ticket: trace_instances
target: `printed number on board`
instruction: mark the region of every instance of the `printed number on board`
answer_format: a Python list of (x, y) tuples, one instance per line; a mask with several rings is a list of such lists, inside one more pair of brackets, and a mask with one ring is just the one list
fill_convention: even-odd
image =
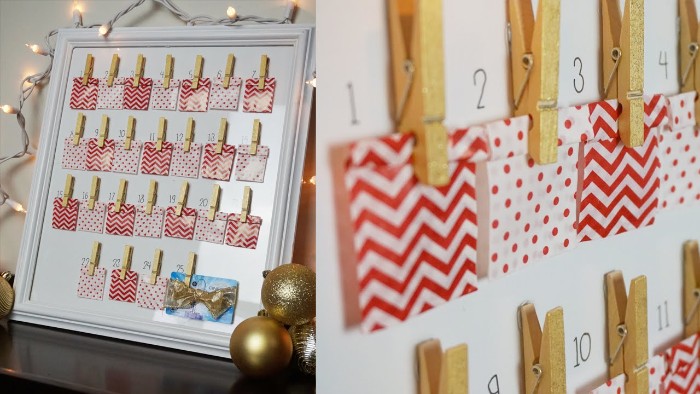
[(118, 259), (113, 259), (112, 261), (114, 269), (115, 268), (119, 268), (121, 264), (119, 263), (121, 263), (121, 259), (116, 258)]
[(199, 201), (199, 205), (200, 207), (204, 207), (208, 206), (208, 199), (204, 198), (200, 198)]
[(186, 272), (184, 270), (184, 265), (180, 264), (178, 264), (177, 267), (177, 272), (182, 273)]
[(145, 270), (149, 270), (151, 267), (151, 262), (149, 261), (144, 261), (143, 264), (143, 268), (141, 269)]
[(657, 306), (659, 327), (657, 331), (661, 331), (664, 329), (669, 327), (670, 325), (669, 320), (668, 307), (668, 303), (667, 299), (664, 303)]
[[(476, 109), (483, 109), (486, 107), (482, 104), (484, 93), (485, 87), (487, 80), (487, 75), (485, 70), (480, 68), (475, 71), (473, 75), (473, 83), (475, 87), (480, 83), (481, 87), (480, 91), (479, 100), (478, 98)], [(481, 75), (481, 77), (478, 76)]]
[(89, 264), (90, 260), (90, 258), (88, 257), (83, 257), (81, 260), (81, 266), (85, 267), (86, 266)]
[(584, 90), (585, 82), (584, 75), (583, 77), (582, 70), (583, 66), (582, 61), (580, 57), (576, 57), (574, 60), (574, 66), (577, 70), (578, 76), (573, 80), (574, 90), (580, 94)]
[(576, 363), (573, 367), (579, 367), (581, 364), (586, 362), (590, 357), (592, 347), (591, 344), (591, 335), (587, 332), (579, 337), (574, 337), (574, 342), (576, 350)]
[(667, 52), (665, 51), (660, 51), (659, 54), (659, 65), (664, 67), (665, 78), (668, 79), (668, 63)]
[(144, 203), (145, 201), (145, 195), (143, 194), (139, 194), (138, 197), (138, 203)]
[(358, 119), (357, 118), (357, 112), (354, 91), (354, 87), (352, 83), (353, 82), (348, 82), (347, 86), (349, 94), (350, 105), (351, 115), (351, 125), (358, 125), (359, 123)]
[(500, 394), (500, 390), (498, 377), (497, 373), (491, 377), (491, 378), (488, 383), (487, 387), (490, 394)]
[(176, 194), (175, 196), (174, 194), (169, 196), (169, 202), (172, 204), (176, 203)]

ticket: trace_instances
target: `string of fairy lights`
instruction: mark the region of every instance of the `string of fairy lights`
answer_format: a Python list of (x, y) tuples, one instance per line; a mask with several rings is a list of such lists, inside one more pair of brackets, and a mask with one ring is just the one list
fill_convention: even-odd
[[(21, 149), (12, 155), (0, 157), (0, 165), (14, 159), (19, 159), (28, 155), (33, 156), (37, 150), (31, 146), (29, 136), (26, 129), (26, 121), (23, 111), (25, 102), (32, 94), (37, 86), (49, 78), (52, 70), (55, 46), (52, 40), (58, 32), (57, 28), (51, 31), (45, 36), (43, 45), (26, 43), (26, 47), (34, 53), (41, 56), (47, 56), (50, 60), (46, 68), (41, 72), (27, 76), (20, 82), (20, 89), (19, 102), (17, 107), (5, 104), (0, 106), (2, 113), (16, 116), (22, 143)], [(161, 5), (175, 15), (189, 26), (204, 25), (215, 25), (232, 26), (249, 23), (270, 24), (281, 24), (292, 23), (297, 6), (297, 0), (284, 0), (286, 5), (283, 18), (279, 19), (261, 17), (253, 15), (239, 15), (234, 7), (229, 6), (226, 11), (226, 18), (219, 18), (202, 15), (190, 15), (174, 4), (173, 0), (149, 0)], [(82, 6), (77, 0), (73, 2), (72, 23), (72, 28), (98, 28), (97, 33), (101, 36), (108, 36), (116, 22), (122, 17), (146, 2), (148, 0), (136, 0), (105, 23), (84, 25), (82, 18)], [(26, 213), (26, 210), (22, 204), (14, 200), (10, 196), (3, 188), (0, 181), (0, 206), (5, 205), (18, 212)], [(315, 185), (315, 176), (307, 181), (302, 179), (302, 183)], [(306, 83), (316, 88), (316, 77)]]

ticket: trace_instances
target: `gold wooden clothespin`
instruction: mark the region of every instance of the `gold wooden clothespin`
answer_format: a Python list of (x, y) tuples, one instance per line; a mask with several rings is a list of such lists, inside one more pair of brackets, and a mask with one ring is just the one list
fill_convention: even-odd
[(156, 150), (160, 152), (161, 151), (162, 151), (163, 142), (165, 141), (165, 135), (167, 126), (167, 122), (166, 118), (162, 117), (160, 117), (159, 122), (157, 138), (156, 145)]
[(167, 54), (169, 55), (166, 55), (166, 62), (164, 72), (163, 86), (165, 89), (169, 89), (170, 80), (172, 79), (173, 73), (173, 68), (174, 62), (173, 58), (171, 54)]
[(240, 217), (240, 221), (244, 223), (247, 222), (247, 217), (250, 212), (252, 196), (252, 189), (248, 186), (244, 186), (244, 192), (241, 212)]
[(684, 252), (683, 268), (684, 272), (684, 286), (683, 290), (684, 296), (684, 332), (686, 338), (696, 334), (700, 333), (700, 314), (698, 310), (700, 306), (700, 253), (697, 241), (686, 241), (683, 246)]
[(95, 205), (95, 201), (99, 198), (98, 197), (100, 186), (100, 178), (97, 176), (93, 176), (92, 180), (91, 185), (90, 193), (88, 203), (88, 208), (89, 210), (93, 210)]
[(217, 143), (215, 147), (215, 153), (217, 154), (221, 154), (226, 139), (227, 125), (227, 119), (225, 118), (221, 118), (220, 122), (220, 126), (217, 141)]
[(100, 128), (97, 143), (100, 148), (104, 147), (105, 140), (107, 137), (109, 125), (109, 119), (107, 115), (102, 115), (101, 125)]
[(186, 204), (187, 200), (188, 191), (189, 185), (187, 181), (184, 181), (182, 184), (176, 207), (176, 212), (175, 212), (177, 216), (181, 216), (182, 215), (182, 211)]
[(607, 325), (609, 364), (608, 366), (609, 378), (613, 378), (623, 373), (626, 375), (625, 392), (630, 393), (648, 393), (648, 374), (646, 365), (648, 358), (647, 301), (647, 281), (645, 276), (638, 276), (631, 281), (629, 296), (627, 293), (623, 276), (621, 271), (613, 271), (605, 274), (605, 287), (607, 311)]
[(145, 207), (145, 212), (147, 215), (151, 215), (153, 210), (153, 207), (155, 203), (157, 191), (157, 182), (154, 180), (150, 180), (148, 193), (146, 206)]
[(234, 66), (235, 62), (235, 58), (234, 54), (229, 54), (227, 58), (226, 67), (224, 71), (223, 87), (228, 90), (230, 83), (230, 81), (233, 75)]
[(108, 86), (112, 88), (114, 80), (118, 72), (118, 68), (120, 59), (118, 55), (119, 54), (114, 54), (112, 58), (110, 69), (108, 74), (107, 83)]
[(564, 330), (563, 309), (559, 306), (547, 312), (543, 328), (541, 328), (534, 305), (529, 302), (520, 306), (518, 313), (518, 320), (521, 326), (521, 332), (523, 367), (525, 393), (557, 394), (566, 392), (566, 372), (564, 338)]
[(93, 276), (95, 271), (95, 269), (99, 263), (99, 261), (101, 250), (101, 245), (99, 242), (95, 241), (94, 240), (91, 255), (88, 266), (88, 272), (87, 272), (89, 276)]
[(138, 54), (137, 59), (137, 60), (134, 72), (134, 78), (133, 85), (134, 87), (138, 87), (140, 82), (140, 80), (143, 76), (144, 70), (144, 58), (142, 54)]
[(82, 113), (78, 113), (77, 119), (72, 142), (74, 146), (78, 146), (82, 137), (84, 131), (85, 121), (85, 115)]
[(644, 135), (644, 102), (643, 95), (644, 73), (644, 0), (626, 0), (624, 16), (620, 15), (619, 0), (601, 0), (602, 32), (602, 66), (604, 86), (603, 95), (605, 99), (618, 99), (623, 108), (618, 123), (619, 133), (622, 141), (628, 147), (635, 147), (643, 145)]
[(197, 55), (196, 58), (193, 75), (191, 87), (194, 90), (198, 89), (199, 81), (202, 75), (202, 68), (203, 58), (201, 55)]
[(530, 0), (509, 0), (509, 22), (511, 42), (511, 55), (512, 91), (515, 116), (530, 115), (532, 122), (528, 137), (528, 148), (529, 154), (537, 164), (555, 163), (557, 159), (558, 133), (558, 110), (557, 106), (558, 94), (560, 13), (560, 0), (543, 0), (539, 2), (536, 21)]
[(189, 152), (191, 148), (191, 144), (193, 141), (194, 125), (194, 121), (192, 117), (189, 117), (187, 121), (185, 136), (184, 146), (184, 150), (185, 152)]
[(130, 270), (133, 251), (133, 246), (129, 245), (125, 245), (122, 262), (120, 273), (120, 279), (123, 280), (126, 278), (126, 273)]
[(219, 205), (220, 191), (220, 187), (218, 184), (214, 184), (210, 201), (210, 205), (207, 217), (209, 221), (214, 221)]
[(259, 119), (255, 119), (254, 122), (252, 134), (251, 138), (251, 142), (249, 152), (252, 155), (256, 155), (257, 153), (258, 146), (260, 142), (260, 135), (261, 123)]
[(125, 139), (125, 150), (131, 150), (131, 144), (133, 140), (135, 131), (135, 119), (133, 116), (129, 116), (127, 121), (127, 125)]
[(126, 199), (126, 195), (127, 181), (124, 179), (120, 179), (118, 190), (116, 198), (116, 201), (113, 207), (114, 211), (114, 212), (119, 213), (121, 209), (122, 204), (124, 204)]
[(66, 179), (64, 187), (64, 191), (61, 205), (63, 206), (61, 207), (67, 207), (68, 203), (72, 196), (73, 192), (74, 182), (74, 178), (72, 175), (68, 174), (66, 177)]
[(194, 273), (196, 263), (196, 259), (197, 255), (193, 252), (190, 252), (188, 257), (188, 261), (186, 269), (185, 274), (184, 282), (186, 286), (190, 287), (191, 278)]
[[(700, 46), (698, 42), (699, 37), (698, 18), (694, 0), (679, 0), (680, 32), (680, 78), (680, 87), (681, 92), (695, 92), (699, 90), (700, 74), (700, 67), (697, 66), (697, 57)], [(700, 115), (700, 100), (695, 99), (695, 113)]]
[(151, 274), (148, 282), (152, 285), (156, 285), (157, 278), (159, 275), (163, 251), (160, 249), (156, 249), (154, 255), (153, 261), (151, 265)]
[(94, 63), (94, 59), (92, 55), (93, 54), (88, 54), (86, 58), (85, 66), (82, 79), (82, 86), (86, 86), (88, 84), (89, 80), (92, 76)]
[(268, 56), (266, 54), (261, 56), (260, 69), (259, 77), (258, 82), (258, 87), (257, 85), (258, 90), (263, 90), (265, 87), (266, 80), (268, 72), (269, 60)]
[(466, 344), (461, 344), (448, 349), (443, 353), (440, 342), (437, 338), (422, 342), (417, 346), (418, 358), (419, 380), (419, 394), (468, 394), (468, 348)]

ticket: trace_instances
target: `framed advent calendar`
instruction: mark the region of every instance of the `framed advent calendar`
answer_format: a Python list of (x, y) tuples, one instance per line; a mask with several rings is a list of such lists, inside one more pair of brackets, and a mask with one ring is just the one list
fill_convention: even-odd
[(104, 38), (95, 29), (66, 29), (59, 32), (38, 157), (17, 273), (15, 320), (226, 357), (230, 334), (238, 322), (259, 312), (263, 271), (291, 261), (292, 249), (313, 88), (304, 82), (314, 77), (313, 27), (281, 25), (272, 27), (117, 28)]

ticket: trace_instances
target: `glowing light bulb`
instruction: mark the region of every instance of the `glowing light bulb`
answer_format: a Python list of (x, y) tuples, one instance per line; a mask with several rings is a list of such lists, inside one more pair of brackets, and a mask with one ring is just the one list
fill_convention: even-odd
[(25, 44), (26, 47), (30, 49), (33, 53), (40, 55), (44, 55), (48, 54), (43, 50), (43, 48), (36, 44)]
[(18, 212), (25, 213), (27, 212), (25, 208), (19, 203), (9, 198), (5, 199), (5, 204), (12, 208), (14, 210)]
[(74, 26), (81, 26), (82, 24), (82, 8), (78, 2), (77, 0), (73, 2), (73, 5), (72, 18)]
[(237, 15), (237, 12), (235, 8), (230, 6), (227, 9), (227, 14), (228, 18), (232, 20), (236, 19)]
[(82, 8), (80, 4), (77, 0), (74, 0), (73, 3), (73, 11), (79, 11), (77, 12), (82, 13)]
[(8, 105), (2, 105), (0, 108), (5, 114), (16, 114), (18, 111), (15, 107)]
[(105, 24), (100, 27), (98, 31), (100, 36), (106, 36), (109, 32), (111, 29), (109, 25)]

